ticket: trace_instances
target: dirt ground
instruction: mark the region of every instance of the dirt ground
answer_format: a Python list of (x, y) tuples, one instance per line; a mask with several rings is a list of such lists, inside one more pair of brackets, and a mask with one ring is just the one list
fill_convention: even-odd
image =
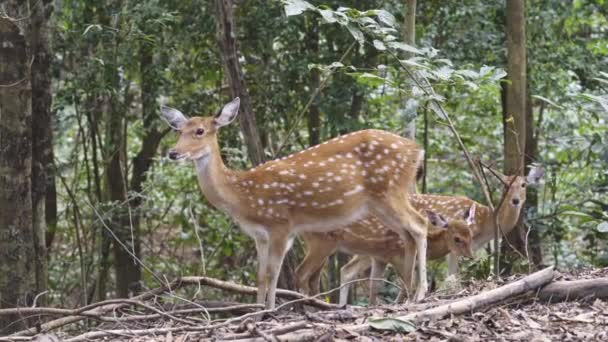
[[(104, 323), (85, 329), (68, 329), (42, 337), (38, 335), (38, 340), (47, 342), (100, 340), (107, 341), (164, 341), (168, 342), (237, 340), (244, 341), (396, 341), (608, 341), (608, 301), (591, 298), (574, 301), (555, 303), (544, 303), (539, 301), (533, 292), (511, 298), (497, 305), (470, 313), (453, 316), (439, 320), (420, 322), (413, 325), (399, 326), (390, 330), (361, 329), (355, 328), (369, 322), (373, 318), (398, 316), (432, 307), (499, 287), (517, 280), (522, 276), (514, 276), (497, 282), (493, 280), (470, 282), (455, 294), (429, 297), (423, 303), (366, 307), (351, 306), (325, 311), (308, 307), (298, 310), (277, 311), (266, 315), (261, 320), (255, 318), (237, 322), (226, 321), (230, 316), (214, 317), (210, 320), (203, 320), (203, 315), (179, 315), (184, 319), (197, 319), (200, 324), (184, 325), (182, 321), (165, 317), (155, 320), (115, 323)], [(558, 274), (553, 280), (572, 280), (608, 278), (608, 268)], [(213, 329), (204, 329), (208, 325), (218, 326)], [(138, 332), (150, 330), (142, 337)], [(103, 336), (109, 329), (115, 332)], [(81, 335), (86, 332), (100, 335)]]

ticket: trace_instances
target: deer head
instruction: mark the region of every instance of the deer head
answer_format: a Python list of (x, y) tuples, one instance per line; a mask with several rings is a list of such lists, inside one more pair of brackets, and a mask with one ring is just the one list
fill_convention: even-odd
[(538, 167), (532, 167), (526, 177), (520, 176), (508, 176), (500, 175), (502, 181), (505, 186), (505, 196), (506, 204), (517, 208), (525, 203), (526, 199), (527, 185), (538, 185), (544, 174), (543, 168)]
[(462, 220), (459, 219), (453, 220), (449, 223), (447, 221), (442, 215), (434, 213), (433, 211), (427, 211), (429, 223), (435, 227), (446, 229), (445, 233), (449, 250), (456, 255), (471, 258), (474, 256), (472, 245), (473, 239), (471, 228), (475, 223), (476, 206), (474, 203), (467, 212)]
[(217, 115), (209, 117), (197, 117), (187, 118), (183, 113), (176, 109), (164, 106), (161, 106), (161, 113), (163, 118), (173, 129), (179, 133), (179, 138), (174, 148), (169, 151), (168, 156), (171, 160), (195, 160), (207, 157), (211, 154), (213, 148), (217, 148), (217, 133), (219, 128), (229, 124), (237, 117), (240, 103), (240, 99), (237, 97), (222, 108)]

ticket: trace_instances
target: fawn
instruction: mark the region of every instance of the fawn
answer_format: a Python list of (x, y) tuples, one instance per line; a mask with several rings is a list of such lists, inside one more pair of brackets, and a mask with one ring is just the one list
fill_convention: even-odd
[[(307, 253), (296, 271), (298, 286), (301, 291), (308, 294), (318, 293), (320, 271), (328, 256), (339, 250), (346, 253), (356, 255), (352, 260), (341, 268), (340, 275), (341, 286), (340, 293), (340, 305), (346, 305), (350, 286), (348, 282), (354, 280), (359, 273), (371, 267), (372, 271), (371, 278), (380, 278), (388, 263), (392, 264), (408, 291), (410, 288), (412, 267), (402, 252), (412, 244), (411, 238), (402, 239), (392, 231), (386, 228), (376, 216), (369, 216), (337, 231), (326, 233), (302, 233), (301, 237), (307, 247)], [(428, 259), (437, 259), (445, 256), (444, 250), (452, 251), (456, 255), (472, 257), (472, 236), (470, 228), (474, 223), (473, 219), (475, 215), (475, 204), (473, 204), (465, 217), (453, 219), (448, 222), (443, 216), (431, 211), (426, 211), (429, 221), (429, 229), (427, 255)], [(377, 294), (377, 282), (372, 280), (370, 286), (369, 303), (375, 305)]]
[(240, 101), (237, 97), (227, 104), (214, 116), (188, 118), (177, 109), (161, 106), (161, 115), (180, 134), (175, 147), (168, 152), (169, 159), (193, 161), (197, 171), (200, 189), (211, 204), (231, 217), (245, 233), (254, 239), (258, 255), (257, 302), (272, 310), (275, 306), (276, 286), (281, 265), (294, 237), (301, 232), (328, 232), (356, 221), (370, 214), (376, 215), (384, 225), (404, 239), (411, 237), (414, 241), (415, 250), (409, 255), (418, 255), (416, 261), (420, 277), (415, 298), (424, 298), (428, 287), (426, 277), (427, 220), (414, 209), (402, 189), (411, 188), (415, 182), (416, 173), (424, 153), (414, 141), (380, 130), (363, 130), (344, 135), (286, 157), (271, 161), (246, 171), (231, 170), (223, 164), (217, 137), (218, 130), (234, 121), (238, 113)]

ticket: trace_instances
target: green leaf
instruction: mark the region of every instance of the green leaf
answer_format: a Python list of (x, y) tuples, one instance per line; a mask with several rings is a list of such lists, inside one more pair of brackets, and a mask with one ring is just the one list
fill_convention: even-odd
[(605, 97), (593, 95), (592, 94), (584, 93), (585, 94), (581, 94), (586, 98), (599, 103), (603, 108), (607, 113), (608, 111), (608, 96)]
[(413, 46), (400, 42), (391, 42), (387, 44), (389, 47), (411, 53), (420, 54), (422, 54), (422, 51), (418, 49)]
[(302, 0), (283, 0), (286, 15), (289, 16), (299, 15), (307, 10), (315, 9), (315, 7), (306, 1)]
[(386, 50), (386, 46), (385, 45), (382, 41), (376, 40), (374, 40), (373, 43), (374, 46), (377, 50), (382, 51)]
[(355, 77), (356, 81), (361, 84), (365, 85), (372, 86), (372, 87), (381, 85), (385, 83), (386, 79), (370, 73), (365, 72), (363, 73), (350, 73), (349, 75)]
[(558, 108), (562, 108), (563, 107), (553, 101), (549, 99), (539, 95), (532, 95), (531, 97), (538, 99), (549, 104)]
[(346, 27), (351, 34), (360, 45), (363, 45), (364, 43), (364, 34), (356, 27), (353, 25), (350, 24), (346, 25)]
[(413, 322), (396, 318), (373, 318), (368, 321), (370, 326), (374, 329), (379, 330), (385, 330), (397, 332), (412, 332), (416, 330), (416, 327)]
[(331, 10), (325, 10), (321, 9), (317, 11), (319, 12), (326, 23), (334, 23), (338, 21), (334, 14), (335, 13)]
[(102, 31), (102, 29), (101, 25), (95, 24), (87, 26), (82, 35), (85, 36), (90, 30), (94, 28), (95, 29), (99, 31)]
[(494, 70), (494, 72), (490, 78), (493, 81), (497, 81), (504, 78), (507, 74), (505, 70), (501, 68), (498, 68)]
[(385, 10), (374, 10), (375, 14), (381, 22), (387, 25), (387, 26), (394, 27), (396, 26), (396, 21), (394, 16), (389, 12)]
[(460, 70), (457, 70), (456, 73), (465, 77), (474, 79), (479, 77), (479, 74), (476, 72), (472, 70), (464, 69)]

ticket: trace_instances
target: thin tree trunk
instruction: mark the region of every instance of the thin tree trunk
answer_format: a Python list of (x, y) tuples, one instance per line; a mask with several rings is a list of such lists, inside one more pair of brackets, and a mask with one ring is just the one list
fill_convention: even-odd
[[(36, 294), (36, 258), (33, 246), (34, 242), (31, 182), (32, 144), (31, 90), (25, 29), (19, 28), (15, 22), (5, 18), (0, 18), (0, 34), (2, 41), (0, 48), (0, 212), (0, 308), (6, 308), (29, 305)], [(0, 316), (0, 336), (25, 328), (26, 322), (16, 315)], [(22, 17), (26, 11), (19, 11), (20, 5), (10, 2), (4, 8), (10, 17)]]
[[(139, 54), (141, 85), (142, 115), (144, 132), (141, 148), (133, 160), (133, 166), (131, 180), (131, 191), (135, 193), (141, 193), (143, 189), (143, 184), (146, 179), (146, 174), (151, 168), (156, 151), (163, 135), (158, 129), (157, 124), (159, 116), (157, 112), (156, 98), (157, 94), (157, 77), (154, 66), (154, 51), (153, 46), (143, 41), (140, 46)], [(131, 202), (132, 214), (132, 221), (134, 240), (134, 251), (137, 256), (141, 258), (141, 221), (143, 221), (141, 207), (142, 201), (140, 196), (136, 196)], [(141, 268), (137, 265), (130, 276), (128, 281), (131, 291), (137, 293), (141, 291)]]
[[(309, 108), (308, 122), (309, 142), (309, 146), (319, 145), (320, 141), (321, 120), (319, 107), (318, 98), (313, 100)], [(318, 23), (315, 19), (311, 19), (309, 25), (306, 35), (307, 51), (311, 56), (311, 60), (318, 61), (319, 55), (319, 40)], [(320, 87), (320, 72), (317, 68), (313, 68), (310, 72), (310, 78), (309, 89), (312, 94)]]
[[(404, 0), (404, 12), (403, 35), (403, 39), (406, 44), (414, 46), (415, 44), (415, 34), (416, 14), (416, 10), (417, 0)], [(414, 139), (416, 134), (416, 115), (408, 122), (406, 122), (405, 132), (405, 136), (411, 139)], [(405, 109), (407, 99), (403, 99), (401, 106)]]
[(216, 0), (218, 36), (218, 42), (223, 64), (231, 89), (231, 93), (233, 97), (240, 97), (240, 111), (239, 120), (248, 150), (248, 154), (250, 159), (254, 165), (258, 165), (264, 161), (264, 154), (259, 134), (257, 128), (255, 115), (253, 112), (248, 91), (238, 59), (238, 52), (236, 40), (236, 34), (237, 30), (235, 25), (232, 0)]
[[(506, 110), (504, 120), (505, 137), (504, 146), (504, 156), (505, 160), (504, 171), (506, 175), (523, 174), (526, 131), (526, 50), (525, 27), (525, 5), (523, 0), (508, 0), (506, 5), (507, 39), (507, 68), (508, 78), (510, 82), (507, 86), (506, 99)], [(520, 218), (519, 224), (506, 236), (507, 241), (503, 241), (502, 249), (506, 254), (511, 250), (510, 245), (517, 249), (520, 253), (525, 254), (525, 230)], [(510, 256), (505, 255), (505, 271), (510, 272), (514, 256), (511, 251)]]
[[(51, 68), (52, 55), (50, 43), (50, 17), (53, 9), (51, 0), (37, 1), (30, 0), (30, 6), (32, 13), (29, 28), (30, 51), (33, 58), (31, 69), (32, 107), (32, 133), (35, 138), (32, 142), (32, 200), (34, 239), (33, 244), (36, 261), (36, 293), (43, 293), (47, 287), (46, 224), (47, 220), (46, 209), (47, 189), (54, 187), (53, 149), (53, 139), (51, 106), (52, 102), (51, 87)], [(51, 220), (56, 221), (56, 199), (50, 198), (49, 207), (51, 211)], [(36, 305), (45, 306), (47, 296), (40, 296)]]
[[(140, 284), (132, 282), (134, 274), (140, 273), (139, 266), (130, 254), (137, 254), (135, 239), (135, 233), (131, 224), (129, 208), (130, 203), (127, 203), (126, 162), (125, 147), (126, 143), (124, 134), (126, 117), (125, 112), (127, 108), (119, 97), (121, 93), (118, 70), (106, 69), (109, 74), (105, 76), (114, 90), (112, 94), (104, 96), (103, 109), (105, 113), (105, 138), (104, 149), (106, 198), (112, 205), (110, 216), (107, 221), (108, 227), (112, 230), (116, 237), (111, 240), (115, 278), (116, 295), (123, 298), (128, 297), (131, 292), (136, 292)], [(116, 37), (112, 45), (106, 51), (107, 57), (116, 66), (120, 44), (119, 37)], [(113, 24), (106, 13), (100, 13), (100, 22), (108, 26), (121, 24)], [(125, 101), (127, 96), (123, 96)]]
[[(525, 150), (526, 154), (524, 160), (526, 169), (534, 162), (538, 159), (538, 140), (537, 131), (535, 125), (533, 104), (530, 96), (528, 93), (526, 107), (526, 137)], [(539, 266), (542, 262), (541, 238), (538, 231), (534, 226), (530, 226), (530, 232), (528, 236), (528, 251), (532, 262), (535, 266)], [(527, 188), (527, 199), (525, 205), (527, 209), (537, 209), (538, 205), (538, 196), (537, 189), (533, 187)], [(542, 102), (539, 111), (539, 117), (542, 117), (544, 106), (544, 102)]]

